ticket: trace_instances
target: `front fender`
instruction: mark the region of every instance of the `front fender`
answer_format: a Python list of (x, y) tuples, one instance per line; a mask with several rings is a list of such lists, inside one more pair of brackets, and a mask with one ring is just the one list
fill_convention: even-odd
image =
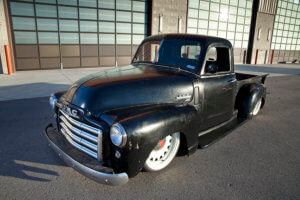
[(55, 95), (58, 100), (60, 100), (63, 95), (68, 91), (66, 90), (62, 90), (64, 91), (59, 91), (52, 94)]
[(125, 168), (130, 177), (134, 176), (143, 168), (144, 164), (150, 153), (158, 142), (160, 140), (168, 135), (176, 132), (180, 132), (184, 134), (186, 138), (188, 147), (194, 145), (197, 141), (197, 134), (193, 132), (196, 128), (192, 126), (195, 122), (196, 110), (193, 106), (187, 105), (182, 106), (166, 106), (156, 107), (152, 109), (148, 109), (143, 112), (135, 113), (135, 115), (127, 116), (123, 118), (119, 118), (115, 121), (122, 124), (127, 133), (127, 143), (124, 149), (115, 148), (115, 150), (121, 151), (122, 157), (122, 163), (116, 158), (113, 159), (114, 168), (120, 167)]

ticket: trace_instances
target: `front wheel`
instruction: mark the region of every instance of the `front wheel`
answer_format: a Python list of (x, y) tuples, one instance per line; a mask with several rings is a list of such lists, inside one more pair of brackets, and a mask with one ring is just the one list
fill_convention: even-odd
[(145, 163), (144, 168), (147, 171), (157, 171), (161, 170), (170, 164), (173, 159), (176, 155), (178, 151), (180, 144), (180, 133), (178, 132), (179, 133), (174, 133), (171, 135), (166, 136), (166, 137), (158, 142), (158, 143), (151, 152)]

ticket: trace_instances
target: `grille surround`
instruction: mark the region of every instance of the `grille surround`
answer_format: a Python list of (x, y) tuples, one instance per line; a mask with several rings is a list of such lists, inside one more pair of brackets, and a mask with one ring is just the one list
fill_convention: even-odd
[(102, 135), (103, 133), (101, 129), (86, 124), (73, 118), (64, 111), (60, 109), (59, 110), (58, 119), (58, 123), (60, 131), (71, 145), (96, 159), (100, 161), (102, 160)]

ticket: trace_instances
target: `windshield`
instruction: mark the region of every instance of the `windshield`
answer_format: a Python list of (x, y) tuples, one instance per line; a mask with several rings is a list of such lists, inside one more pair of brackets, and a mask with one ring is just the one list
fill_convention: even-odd
[(158, 64), (162, 65), (166, 65), (192, 71), (195, 71), (199, 64), (199, 60), (201, 48), (200, 42), (192, 40), (184, 39), (166, 39), (162, 40), (155, 40), (144, 42), (139, 48), (133, 60), (133, 63), (142, 62)]

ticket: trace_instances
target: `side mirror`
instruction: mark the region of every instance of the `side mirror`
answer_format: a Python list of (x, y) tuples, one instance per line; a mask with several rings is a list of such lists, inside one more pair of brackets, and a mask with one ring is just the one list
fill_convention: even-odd
[(217, 72), (218, 70), (218, 66), (214, 63), (209, 64), (206, 68), (206, 73), (212, 73), (213, 74)]

